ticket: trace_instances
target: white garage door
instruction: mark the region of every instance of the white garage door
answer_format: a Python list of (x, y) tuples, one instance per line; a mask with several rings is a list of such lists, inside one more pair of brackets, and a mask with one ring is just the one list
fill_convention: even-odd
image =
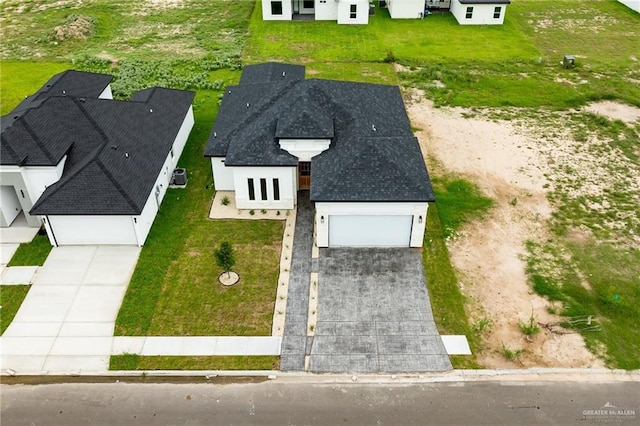
[(372, 247), (408, 247), (410, 243), (412, 220), (412, 215), (350, 216), (331, 215), (329, 218), (329, 247), (351, 246)]

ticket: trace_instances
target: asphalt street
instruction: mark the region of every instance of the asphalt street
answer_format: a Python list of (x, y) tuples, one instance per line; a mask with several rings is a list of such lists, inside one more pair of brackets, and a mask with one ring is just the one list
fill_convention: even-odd
[(594, 383), (556, 382), (466, 382), (419, 384), (348, 384), (292, 383), (276, 381), (248, 384), (137, 384), (127, 383), (93, 384), (2, 385), (1, 425), (328, 425), (537, 425), (604, 424), (633, 425), (640, 424), (640, 382)]

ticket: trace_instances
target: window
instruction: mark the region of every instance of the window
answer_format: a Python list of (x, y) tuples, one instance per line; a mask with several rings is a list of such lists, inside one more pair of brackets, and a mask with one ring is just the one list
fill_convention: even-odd
[(279, 185), (279, 180), (278, 178), (274, 178), (273, 181), (273, 197), (275, 201), (279, 201), (280, 200)]
[(356, 19), (357, 15), (357, 5), (353, 4), (351, 5), (350, 6), (350, 19)]
[(310, 162), (301, 162), (299, 163), (299, 167), (300, 175), (303, 176), (310, 176), (310, 172), (311, 164)]
[(254, 179), (250, 178), (248, 180), (248, 186), (249, 200), (255, 200), (255, 194), (254, 183)]
[(494, 12), (494, 16), (493, 14), (494, 19), (499, 19), (501, 14), (501, 7), (499, 6), (497, 7), (495, 7)]
[(473, 14), (473, 7), (467, 7), (466, 10), (466, 19), (471, 19)]
[(265, 178), (261, 178), (260, 180), (261, 194), (261, 200), (265, 201), (268, 199), (267, 194), (267, 183)]
[(274, 15), (282, 15), (283, 13), (282, 1), (271, 1), (271, 14)]
[(314, 0), (303, 0), (303, 8), (308, 9), (313, 9), (314, 7)]

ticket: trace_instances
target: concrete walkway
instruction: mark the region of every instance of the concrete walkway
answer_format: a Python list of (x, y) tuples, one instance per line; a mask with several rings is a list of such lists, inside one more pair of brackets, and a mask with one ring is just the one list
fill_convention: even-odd
[(0, 339), (1, 349), (1, 366), (3, 370), (9, 369), (19, 373), (46, 371), (53, 372), (100, 372), (108, 370), (115, 320), (140, 251), (138, 247), (75, 246), (53, 248), (48, 258), (37, 274), (30, 290), (11, 324)]
[(301, 191), (298, 195), (298, 205), (293, 244), (292, 263), (289, 279), (285, 323), (284, 334), (282, 346), (280, 367), (282, 371), (305, 371), (305, 361), (307, 342), (307, 327), (312, 250), (313, 242), (313, 217), (314, 213), (308, 191)]

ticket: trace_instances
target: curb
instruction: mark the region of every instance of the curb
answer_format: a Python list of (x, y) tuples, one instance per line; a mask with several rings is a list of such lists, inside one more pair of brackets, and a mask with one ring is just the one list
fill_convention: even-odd
[(289, 383), (344, 384), (415, 384), (426, 383), (503, 382), (517, 383), (522, 382), (640, 382), (640, 370), (577, 369), (565, 368), (533, 368), (529, 369), (465, 370), (456, 370), (440, 373), (408, 374), (320, 374), (301, 372), (284, 372), (272, 370), (205, 370), (183, 371), (179, 370), (125, 371), (58, 373), (45, 371), (21, 374), (13, 374), (4, 370), (0, 377), (27, 378), (34, 378), (39, 376), (52, 378), (57, 377), (62, 382), (70, 378), (123, 379), (172, 379), (200, 379), (209, 380), (218, 378), (254, 378)]

